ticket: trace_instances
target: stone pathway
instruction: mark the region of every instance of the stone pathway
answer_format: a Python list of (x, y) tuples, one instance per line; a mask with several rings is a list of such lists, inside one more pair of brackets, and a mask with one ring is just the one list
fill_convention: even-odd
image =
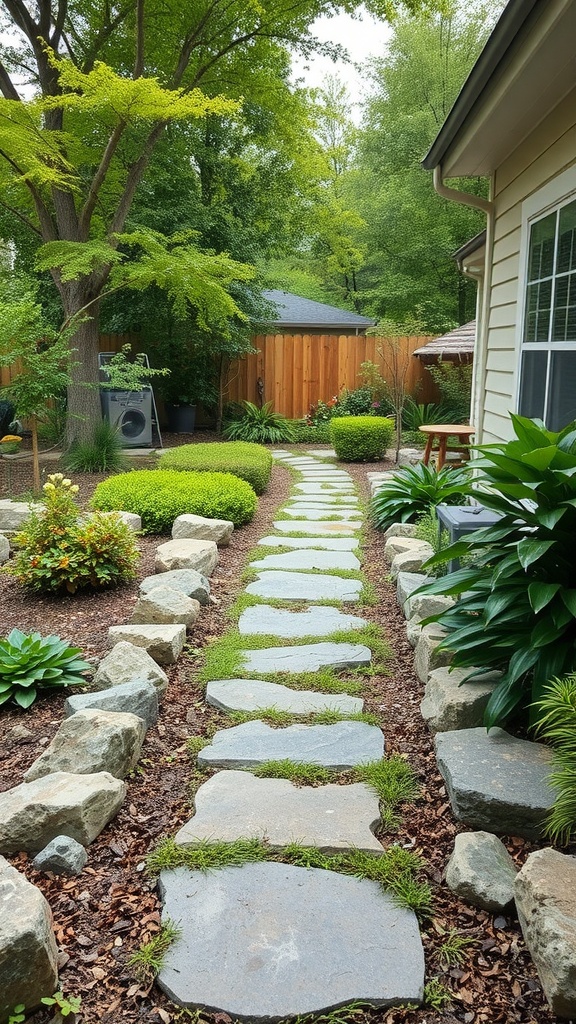
[[(353, 641), (353, 632), (367, 625), (365, 620), (324, 602), (358, 603), (362, 588), (357, 548), (362, 516), (350, 474), (311, 452), (304, 457), (278, 450), (274, 456), (302, 474), (271, 535), (261, 539), (262, 555), (250, 563), (256, 577), (245, 589), (257, 602), (243, 610), (237, 628), (246, 642), (240, 657), (239, 678), (213, 680), (207, 684), (206, 701), (222, 710), (253, 712), (273, 708), (297, 717), (328, 709), (337, 711), (342, 719), (330, 725), (296, 724), (277, 729), (258, 719), (220, 730), (198, 754), (198, 765), (221, 769), (201, 786), (196, 795), (194, 816), (178, 832), (175, 843), (187, 847), (203, 841), (263, 840), (280, 849), (294, 842), (328, 852), (364, 851), (376, 856), (385, 850), (374, 834), (379, 822), (378, 797), (366, 783), (297, 787), (285, 779), (260, 778), (245, 769), (279, 759), (342, 770), (383, 758), (385, 743), (379, 727), (345, 718), (362, 711), (362, 700), (346, 695), (291, 688), (291, 677), (324, 669), (370, 665), (371, 649)], [(162, 871), (160, 882), (165, 916), (181, 927), (180, 937), (171, 945), (158, 978), (159, 985), (179, 1006), (207, 1007), (247, 1021), (282, 1018), (323, 1011), (360, 999), (381, 1007), (423, 1000), (424, 953), (414, 912), (400, 907), (377, 884), (328, 870), (306, 869), (269, 861), (203, 873), (182, 868)], [(267, 648), (251, 646), (257, 636), (279, 638)], [(350, 632), (349, 642), (329, 640), (335, 633)], [(304, 603), (300, 611), (282, 607), (284, 601)], [(241, 678), (243, 673), (264, 678)]]

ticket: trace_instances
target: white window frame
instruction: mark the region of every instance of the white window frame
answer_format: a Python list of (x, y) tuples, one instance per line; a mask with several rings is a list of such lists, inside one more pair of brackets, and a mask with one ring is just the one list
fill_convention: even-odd
[[(576, 342), (524, 343), (525, 323), (527, 303), (526, 299), (528, 276), (529, 245), (531, 228), (534, 223), (576, 199), (576, 163), (551, 180), (525, 200), (522, 204), (521, 236), (520, 241), (517, 309), (515, 377), (513, 392), (515, 411), (519, 411), (521, 379), (521, 371), (523, 351), (576, 351)], [(551, 361), (548, 360), (546, 387), (545, 393), (547, 402), (550, 380), (550, 371)], [(553, 283), (557, 280), (554, 274)]]

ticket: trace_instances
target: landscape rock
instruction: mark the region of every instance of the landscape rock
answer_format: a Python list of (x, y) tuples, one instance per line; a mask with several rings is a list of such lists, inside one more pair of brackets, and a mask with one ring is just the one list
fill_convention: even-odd
[(156, 549), (155, 564), (156, 572), (161, 573), (181, 569), (191, 569), (210, 578), (218, 562), (218, 550), (215, 542), (207, 540), (182, 539), (165, 542)]
[(15, 1006), (24, 1003), (28, 1012), (39, 1005), (40, 999), (56, 990), (58, 981), (57, 960), (57, 949), (53, 931), (52, 915), (48, 903), (38, 888), (31, 883), (2, 857), (0, 857), (0, 1021), (7, 1021)]
[(195, 796), (195, 815), (180, 829), (175, 838), (177, 845), (188, 846), (207, 839), (212, 842), (233, 842), (239, 838), (260, 839), (275, 847), (283, 847), (291, 843), (314, 847), (328, 853), (357, 849), (380, 855), (385, 851), (372, 832), (380, 823), (379, 798), (373, 788), (361, 783), (346, 785), (329, 784), (319, 787), (298, 787), (284, 779), (261, 779), (247, 772), (226, 770), (217, 773), (200, 787)]
[(265, 537), (258, 541), (258, 545), (269, 547), (286, 547), (296, 549), (320, 549), (332, 551), (353, 551), (358, 548), (359, 542), (356, 538), (338, 537), (281, 537), (272, 535)]
[[(265, 1022), (325, 1011), (361, 999), (377, 1007), (420, 1002), (423, 996), (424, 956), (415, 913), (402, 907), (375, 882), (326, 870), (308, 869), (279, 863), (263, 862), (204, 873), (183, 868), (161, 872), (160, 885), (164, 920), (181, 921), (181, 936), (170, 946), (157, 979), (158, 986), (181, 1007), (205, 1007), (228, 1014), (234, 1020)], [(226, 965), (226, 969), (214, 969), (217, 964)]]
[(398, 555), (406, 553), (411, 553), (420, 551), (425, 544), (426, 550), (432, 546), (425, 541), (412, 536), (400, 536), (396, 535), (390, 537), (385, 541), (384, 550), (384, 557), (387, 562), (391, 563), (394, 558)]
[(137, 601), (129, 620), (131, 624), (170, 624), (175, 623), (182, 624), (188, 627), (194, 624), (200, 613), (200, 606), (199, 602), (172, 588), (159, 586), (154, 588), (148, 594), (142, 594)]
[(492, 912), (504, 910), (514, 899), (514, 883), (516, 876), (516, 869), (513, 861), (502, 842), (494, 834), (484, 831), (460, 833), (455, 838), (455, 845), (446, 870), (446, 883), (453, 892), (468, 904)]
[(427, 581), (429, 577), (422, 573), (400, 572), (397, 576), (396, 582), (397, 592), (397, 603), (403, 611), (405, 603), (412, 593)]
[(366, 619), (344, 613), (332, 606), (311, 606), (300, 612), (260, 604), (247, 607), (240, 616), (238, 623), (238, 629), (241, 635), (271, 635), (281, 638), (304, 638), (308, 636), (328, 636), (337, 631), (345, 631), (362, 628), (368, 624)]
[(154, 661), (161, 665), (176, 663), (186, 640), (186, 626), (179, 624), (159, 624), (153, 625), (139, 624), (108, 627), (108, 641), (111, 646), (123, 641), (144, 649)]
[(417, 619), (412, 619), (407, 621), (406, 626), (406, 633), (407, 639), (411, 647), (415, 650), (422, 632), (421, 620)]
[(278, 570), (259, 570), (257, 579), (246, 587), (246, 593), (267, 599), (300, 600), (310, 601), (321, 600), (338, 600), (344, 602), (358, 602), (362, 588), (362, 582), (358, 579), (316, 573), (294, 572)]
[(181, 593), (205, 606), (209, 603), (210, 587), (208, 579), (200, 573), (191, 569), (178, 569), (163, 573), (159, 573), (145, 578), (140, 584), (139, 590), (141, 594), (148, 594), (157, 586), (168, 587)]
[(396, 580), (399, 572), (419, 572), (423, 566), (434, 553), (432, 546), (426, 542), (420, 542), (420, 546), (414, 549), (394, 556), (390, 564), (390, 573), (393, 580)]
[(52, 741), (24, 774), (27, 782), (58, 772), (72, 772), (82, 775), (90, 775), (100, 772), (108, 772), (116, 778), (123, 779), (136, 763), (140, 754), (146, 730), (143, 720), (134, 714), (88, 709), (76, 713), (63, 721)]
[(384, 532), (383, 536), (386, 541), (393, 537), (413, 537), (417, 528), (417, 524), (413, 523), (406, 523), (398, 522), (390, 525)]
[(129, 712), (143, 720), (147, 729), (155, 724), (158, 716), (158, 691), (154, 685), (148, 681), (135, 680), (104, 690), (75, 695), (66, 699), (64, 706), (64, 712), (67, 717), (81, 711), (92, 709), (122, 713)]
[(325, 536), (338, 535), (349, 536), (357, 532), (360, 528), (359, 522), (350, 520), (335, 522), (326, 521), (322, 522), (312, 522), (302, 519), (297, 520), (283, 520), (275, 521), (273, 525), (276, 530), (280, 533), (301, 533), (307, 536)]
[(10, 554), (10, 543), (7, 537), (0, 533), (0, 564), (4, 563), (9, 560)]
[(250, 563), (250, 567), (261, 569), (317, 570), (351, 570), (356, 571), (360, 570), (361, 564), (358, 558), (352, 552), (342, 551), (327, 551), (308, 549), (301, 549), (278, 554), (269, 554)]
[(355, 493), (354, 485), (351, 481), (348, 483), (314, 481), (316, 482), (305, 482), (294, 485), (294, 491), (306, 494), (318, 494), (322, 495), (328, 493)]
[(209, 745), (201, 749), (198, 755), (198, 766), (216, 766), (230, 768), (249, 768), (270, 760), (290, 759), (294, 761), (320, 765), (337, 770), (345, 770), (358, 764), (380, 759), (384, 752), (384, 738), (380, 729), (362, 722), (343, 721), (330, 725), (307, 726), (298, 724), (285, 728), (275, 729), (258, 720), (216, 732)]
[(135, 532), (141, 532), (142, 526), (141, 517), (135, 513), (123, 511), (115, 511), (110, 513), (103, 513), (114, 516)]
[(337, 522), (355, 519), (362, 520), (363, 514), (359, 509), (347, 507), (337, 508), (329, 507), (325, 508), (319, 507), (304, 507), (297, 504), (295, 507), (287, 506), (282, 510), (285, 514), (294, 518), (307, 521), (330, 521)]
[(502, 835), (513, 835), (536, 840), (540, 835), (544, 821), (554, 802), (554, 792), (549, 781), (552, 752), (550, 747), (514, 737), (499, 728), (492, 728), (488, 734), (484, 727), (438, 733), (435, 738), (435, 745), (438, 767), (446, 783), (446, 787), (455, 817), (476, 828)]
[(554, 1014), (562, 1018), (574, 1019), (576, 1015), (576, 858), (548, 848), (530, 854), (515, 880), (515, 895), (517, 911), (525, 942), (536, 966), (544, 992)]
[(42, 871), (75, 876), (81, 872), (87, 861), (87, 853), (83, 846), (69, 836), (62, 835), (56, 837), (42, 850), (36, 856), (33, 861), (34, 868)]
[(173, 522), (172, 535), (173, 540), (188, 539), (205, 540), (212, 541), (219, 546), (228, 546), (234, 529), (234, 522), (218, 519), (213, 519), (191, 514), (182, 514)]
[(443, 613), (453, 606), (455, 601), (451, 596), (427, 594), (424, 593), (408, 597), (404, 607), (404, 613), (406, 618), (416, 618), (420, 620)]
[(121, 640), (115, 644), (111, 652), (102, 659), (90, 687), (91, 691), (102, 690), (120, 686), (126, 683), (141, 682), (148, 682), (161, 692), (165, 690), (168, 684), (168, 678), (166, 674), (143, 648), (125, 640)]
[(256, 711), (273, 707), (278, 710), (285, 711), (295, 715), (304, 715), (329, 709), (344, 713), (360, 713), (363, 708), (363, 699), (345, 694), (320, 693), (315, 691), (295, 690), (279, 684), (260, 680), (238, 679), (208, 681), (206, 692), (206, 700), (211, 705), (225, 711)]
[(473, 676), (465, 683), (461, 682), (472, 673), (482, 671), (471, 668), (450, 670), (447, 666), (430, 671), (425, 690), (425, 695), (420, 707), (422, 715), (432, 732), (439, 732), (477, 727), (482, 725), (486, 706), (501, 673), (495, 671), (484, 675)]
[(8, 499), (0, 499), (0, 531), (7, 531), (12, 532), (19, 531), (31, 514), (31, 513), (40, 511), (44, 506), (39, 503), (33, 503), (12, 501)]
[(448, 651), (438, 651), (439, 642), (446, 636), (446, 631), (435, 623), (422, 627), (415, 648), (415, 661), (414, 666), (416, 674), (422, 683), (427, 683), (430, 673), (435, 669), (450, 665), (453, 658), (453, 653)]
[(22, 851), (36, 854), (58, 835), (69, 835), (83, 845), (89, 845), (116, 814), (123, 802), (126, 790), (125, 783), (106, 772), (89, 775), (58, 772), (30, 782), (25, 782), (0, 794), (0, 852), (7, 855)]
[(423, 449), (404, 447), (398, 451), (398, 461), (396, 458), (396, 449), (388, 449), (386, 452), (386, 458), (397, 464), (398, 467), (410, 465), (415, 465), (422, 461), (423, 453)]
[(325, 667), (339, 669), (369, 665), (371, 661), (371, 650), (364, 645), (346, 643), (320, 642), (318, 643), (240, 651), (240, 665), (246, 671), (264, 674), (275, 672), (313, 672)]

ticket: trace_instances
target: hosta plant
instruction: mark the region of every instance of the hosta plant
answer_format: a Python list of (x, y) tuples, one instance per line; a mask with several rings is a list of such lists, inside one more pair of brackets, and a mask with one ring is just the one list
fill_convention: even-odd
[(557, 433), (548, 431), (541, 422), (512, 415), (515, 439), (510, 442), (479, 448), (481, 457), (476, 464), (482, 472), (473, 486), (482, 503), (502, 516), (496, 525), (479, 530), (435, 556), (432, 562), (473, 554), (474, 563), (421, 588), (430, 593), (441, 593), (461, 597), (453, 607), (435, 618), (449, 631), (441, 647), (452, 652), (454, 667), (484, 666), (503, 670), (503, 676), (490, 697), (485, 716), (486, 727), (503, 723), (513, 714), (524, 713), (530, 704), (530, 718), (534, 724), (539, 718), (538, 704), (550, 679), (570, 674), (576, 667), (576, 423)]
[(39, 633), (25, 634), (14, 628), (8, 636), (0, 639), (0, 705), (12, 700), (22, 708), (30, 707), (40, 691), (50, 690), (70, 685), (82, 685), (85, 681), (80, 674), (92, 666), (80, 657), (80, 649), (69, 646), (67, 642), (56, 636), (43, 636)]
[(463, 504), (470, 491), (471, 474), (467, 467), (453, 468), (445, 465), (439, 472), (433, 467), (419, 463), (414, 466), (408, 466), (398, 470), (390, 480), (386, 481), (373, 498), (370, 507), (371, 518), (376, 528), (384, 530), (393, 523), (402, 522), (414, 522), (438, 504)]

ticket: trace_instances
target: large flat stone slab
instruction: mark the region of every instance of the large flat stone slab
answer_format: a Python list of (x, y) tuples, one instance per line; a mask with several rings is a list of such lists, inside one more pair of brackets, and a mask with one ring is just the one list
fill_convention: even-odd
[(175, 838), (177, 845), (188, 846), (203, 840), (232, 842), (240, 838), (255, 838), (268, 842), (274, 847), (283, 847), (291, 843), (315, 847), (329, 853), (357, 849), (377, 854), (385, 852), (373, 833), (380, 821), (378, 794), (367, 785), (360, 783), (344, 786), (333, 784), (317, 787), (298, 787), (283, 779), (261, 779), (247, 772), (227, 770), (217, 773), (198, 789), (195, 798), (195, 816), (180, 829)]
[(241, 725), (217, 732), (209, 745), (201, 749), (198, 755), (198, 764), (230, 768), (253, 767), (266, 761), (289, 759), (299, 762), (320, 765), (337, 770), (343, 770), (366, 762), (380, 759), (384, 752), (384, 738), (380, 729), (362, 722), (343, 721), (330, 725), (307, 726), (298, 724), (285, 728), (275, 729), (260, 721), (251, 721)]
[(351, 552), (335, 552), (307, 549), (300, 550), (296, 549), (287, 553), (277, 554), (271, 554), (250, 563), (251, 568), (301, 570), (324, 569), (338, 570), (338, 569), (358, 571), (361, 566), (359, 559)]
[(308, 636), (328, 636), (337, 631), (344, 631), (362, 628), (368, 624), (367, 620), (345, 613), (334, 607), (328, 606), (312, 606), (301, 612), (295, 612), (266, 605), (259, 605), (246, 608), (238, 620), (238, 629), (241, 635), (272, 635), (282, 638), (304, 638)]
[(285, 520), (277, 521), (273, 523), (274, 528), (280, 533), (301, 533), (307, 536), (324, 536), (337, 535), (350, 536), (359, 531), (360, 523), (355, 521), (345, 520), (337, 522), (313, 522), (300, 519), (298, 520)]
[(186, 639), (186, 627), (181, 624), (133, 624), (108, 627), (108, 643), (112, 647), (119, 642), (127, 642), (137, 647), (142, 647), (157, 664), (164, 665), (175, 663), (180, 654)]
[(438, 766), (444, 779), (455, 817), (479, 829), (499, 834), (538, 838), (544, 821), (554, 801), (554, 791), (548, 782), (551, 765), (552, 750), (545, 745), (516, 738), (497, 728), (491, 729), (488, 734), (483, 727), (438, 733), (434, 739)]
[(374, 882), (326, 871), (268, 862), (204, 873), (178, 869), (161, 873), (160, 886), (164, 917), (181, 925), (181, 935), (170, 947), (156, 982), (178, 1005), (225, 1012), (236, 1020), (264, 1023), (302, 1014), (317, 1013), (361, 999), (378, 1006), (420, 1002), (423, 996), (424, 958), (417, 922), (413, 912), (400, 907)]
[(306, 482), (295, 484), (293, 488), (294, 492), (310, 495), (318, 495), (322, 496), (328, 494), (355, 494), (355, 488), (353, 483), (325, 482), (317, 481), (315, 482)]
[(258, 571), (258, 579), (246, 586), (246, 593), (267, 599), (300, 600), (312, 601), (321, 600), (338, 600), (344, 602), (358, 602), (363, 585), (360, 580), (328, 575), (290, 572), (279, 570)]
[(344, 521), (352, 519), (362, 519), (362, 512), (354, 509), (322, 509), (300, 508), (302, 507), (292, 508), (288, 506), (283, 509), (285, 514), (293, 517), (303, 519), (307, 521), (320, 521), (325, 520), (340, 521)]
[(352, 495), (338, 495), (334, 496), (330, 495), (296, 495), (294, 498), (290, 499), (289, 504), (292, 508), (300, 507), (305, 508), (328, 508), (337, 510), (344, 507), (352, 508), (355, 510), (359, 508), (359, 500)]
[(56, 991), (58, 979), (58, 953), (54, 936), (52, 915), (48, 903), (38, 888), (4, 859), (0, 856), (0, 1020), (7, 1021), (16, 1005), (25, 1004), (28, 1011), (39, 1005), (41, 998)]
[(371, 651), (366, 645), (324, 641), (317, 643), (294, 646), (272, 647), (265, 649), (247, 650), (241, 653), (242, 668), (246, 671), (264, 674), (275, 672), (315, 672), (326, 666), (338, 669), (369, 665), (371, 661)]
[(351, 538), (345, 537), (282, 537), (272, 535), (261, 538), (257, 545), (271, 547), (287, 547), (295, 549), (301, 549), (310, 548), (335, 551), (354, 551), (358, 546), (358, 540), (352, 536)]
[(255, 711), (272, 707), (296, 715), (304, 715), (329, 709), (345, 713), (360, 713), (363, 708), (363, 700), (346, 694), (332, 694), (313, 691), (295, 690), (279, 684), (260, 680), (236, 679), (210, 681), (207, 685), (206, 700), (211, 705), (225, 711)]

